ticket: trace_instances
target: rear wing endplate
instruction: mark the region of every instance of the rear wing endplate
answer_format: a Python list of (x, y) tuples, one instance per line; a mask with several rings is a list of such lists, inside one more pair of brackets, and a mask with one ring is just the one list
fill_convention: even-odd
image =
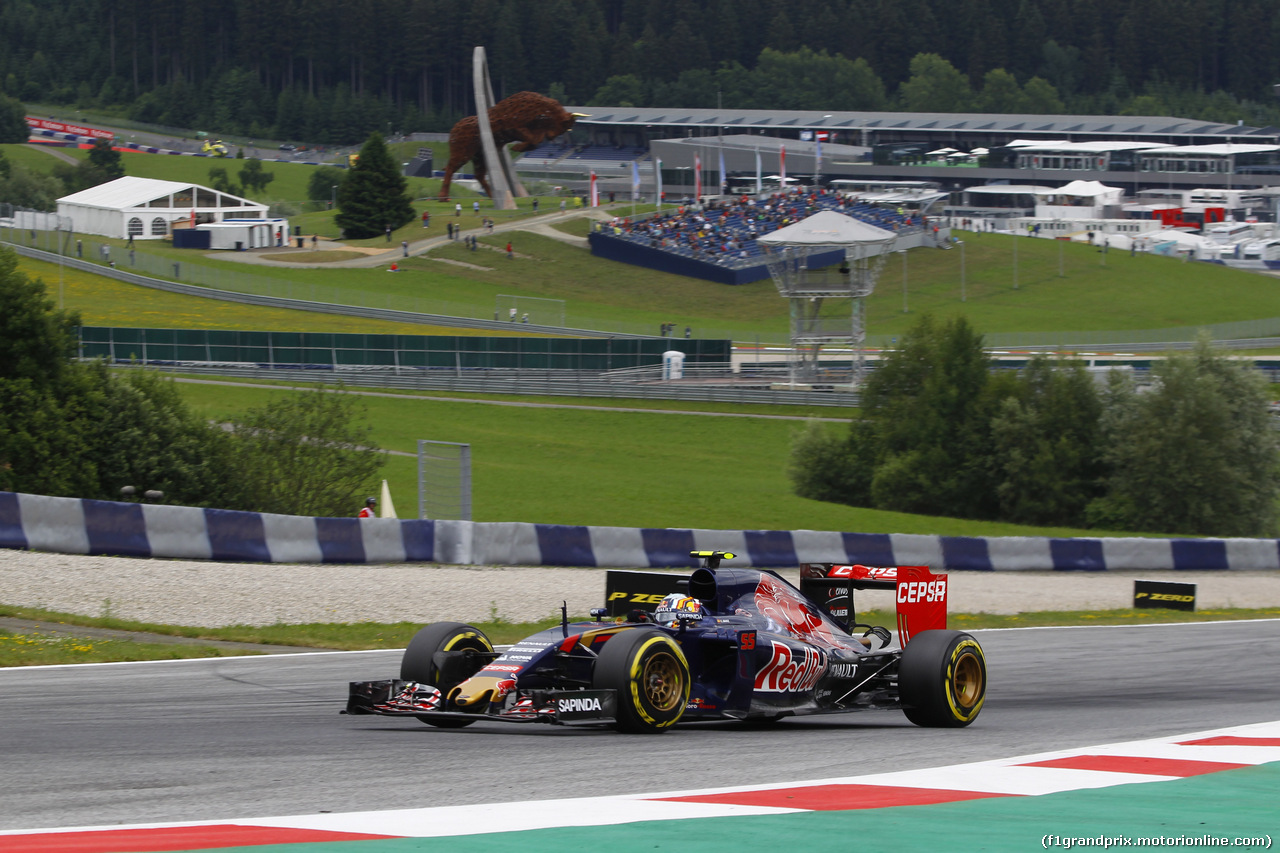
[(856, 622), (853, 589), (877, 589), (894, 590), (898, 632), (901, 645), (905, 646), (911, 636), (926, 630), (945, 629), (947, 625), (947, 574), (933, 574), (927, 566), (904, 566), (872, 567), (858, 564), (850, 565), (812, 563), (801, 565), (800, 590), (807, 598), (820, 606), (834, 619), (847, 629)]

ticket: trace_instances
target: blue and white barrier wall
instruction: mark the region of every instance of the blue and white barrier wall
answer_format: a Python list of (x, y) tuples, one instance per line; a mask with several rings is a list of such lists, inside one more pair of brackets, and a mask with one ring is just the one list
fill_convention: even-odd
[(694, 565), (689, 551), (715, 549), (739, 555), (726, 566), (793, 567), (805, 562), (861, 563), (871, 565), (928, 565), (936, 571), (954, 570), (1280, 570), (1280, 539), (1206, 539), (972, 537), (796, 531), (748, 531), (598, 527), (522, 523), (302, 517), (186, 507), (110, 502), (0, 492), (0, 548), (41, 550), (60, 553), (261, 562), (319, 562), (342, 563), (427, 562), (460, 565), (530, 565), (674, 568)]

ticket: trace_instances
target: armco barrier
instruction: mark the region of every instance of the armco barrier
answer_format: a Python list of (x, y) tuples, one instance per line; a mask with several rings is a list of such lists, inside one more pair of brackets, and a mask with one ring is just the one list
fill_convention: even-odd
[(690, 550), (719, 549), (738, 554), (729, 566), (792, 567), (804, 562), (927, 565), (937, 570), (1086, 570), (1280, 570), (1280, 540), (1231, 539), (1049, 538), (1011, 537), (991, 538), (800, 531), (748, 531), (598, 527), (522, 523), (301, 517), (185, 507), (134, 504), (0, 492), (0, 547), (81, 554), (200, 559), (225, 561), (346, 563), (431, 562), (448, 564), (674, 568), (693, 566)]

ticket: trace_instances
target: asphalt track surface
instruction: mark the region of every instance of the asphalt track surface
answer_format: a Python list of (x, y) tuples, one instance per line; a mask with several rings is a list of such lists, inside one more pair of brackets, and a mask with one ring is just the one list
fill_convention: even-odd
[(774, 783), (960, 763), (1272, 720), (1280, 703), (1280, 620), (1135, 627), (1089, 627), (977, 632), (989, 658), (990, 682), (987, 705), (975, 725), (963, 730), (926, 730), (909, 725), (898, 711), (786, 720), (773, 726), (694, 724), (657, 736), (622, 736), (611, 731), (479, 723), (465, 730), (436, 730), (412, 720), (339, 716), (348, 680), (395, 676), (399, 652), (338, 653), (0, 670), (0, 747), (7, 784), (0, 806), (0, 829), (28, 829), (368, 810), (644, 792), (682, 788)]

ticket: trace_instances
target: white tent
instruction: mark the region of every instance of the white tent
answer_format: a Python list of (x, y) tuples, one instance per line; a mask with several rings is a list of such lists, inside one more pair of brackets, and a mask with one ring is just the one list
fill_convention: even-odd
[(1142, 233), (1137, 239), (1139, 249), (1157, 254), (1174, 255), (1188, 255), (1196, 258), (1215, 253), (1218, 247), (1210, 239), (1189, 232), (1171, 229)]
[(893, 240), (896, 236), (893, 232), (865, 223), (843, 214), (828, 210), (819, 212), (805, 219), (758, 238), (756, 242), (769, 246), (848, 246), (852, 244), (885, 242)]
[(1111, 187), (1096, 181), (1075, 180), (1064, 186), (1039, 194), (1035, 216), (1044, 219), (1063, 219), (1067, 220), (1108, 218), (1108, 208), (1120, 205), (1123, 195), (1123, 188)]
[(1100, 197), (1111, 196), (1118, 202), (1119, 198), (1123, 195), (1123, 189), (1118, 187), (1110, 187), (1098, 181), (1076, 180), (1052, 191), (1054, 195), (1096, 199)]
[(130, 176), (126, 176), (58, 199), (58, 215), (71, 218), (73, 231), (123, 239), (131, 236), (135, 239), (161, 239), (167, 237), (175, 223), (219, 222), (224, 219), (266, 218), (268, 207), (263, 204), (198, 185)]

